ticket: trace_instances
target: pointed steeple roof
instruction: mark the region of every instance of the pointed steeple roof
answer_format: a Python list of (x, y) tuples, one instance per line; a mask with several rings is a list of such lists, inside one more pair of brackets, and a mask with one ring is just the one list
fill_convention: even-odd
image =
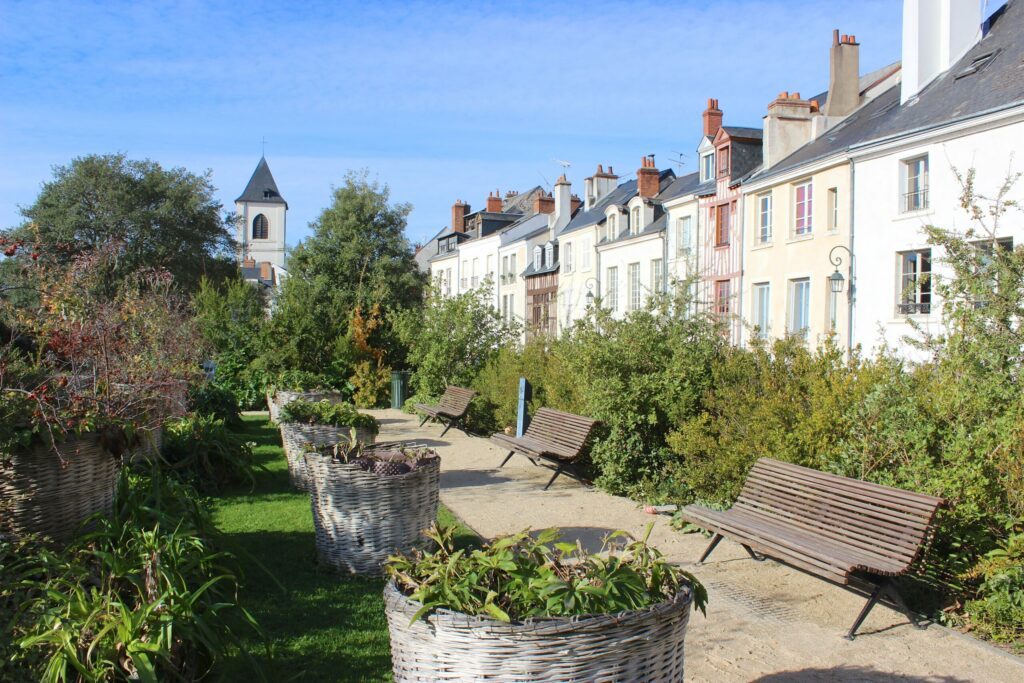
[(234, 201), (257, 202), (279, 204), (284, 204), (287, 210), (287, 203), (281, 196), (275, 181), (265, 157), (261, 158), (243, 193)]

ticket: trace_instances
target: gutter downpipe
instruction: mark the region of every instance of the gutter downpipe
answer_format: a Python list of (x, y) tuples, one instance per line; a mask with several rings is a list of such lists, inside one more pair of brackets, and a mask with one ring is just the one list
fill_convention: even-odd
[(856, 292), (855, 282), (856, 278), (856, 261), (854, 249), (855, 204), (855, 161), (851, 156), (850, 163), (850, 233), (849, 242), (851, 279), (848, 300), (848, 338), (847, 342), (848, 352), (848, 359), (852, 357), (854, 322), (854, 308)]

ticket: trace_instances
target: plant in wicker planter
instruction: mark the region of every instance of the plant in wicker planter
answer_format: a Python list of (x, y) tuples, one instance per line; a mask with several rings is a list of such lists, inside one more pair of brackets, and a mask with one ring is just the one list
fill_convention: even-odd
[(318, 557), (325, 564), (345, 572), (378, 575), (382, 572), (382, 564), (393, 552), (412, 550), (422, 539), (422, 531), (430, 526), (436, 518), (439, 504), (440, 459), (433, 449), (408, 448), (396, 443), (367, 447), (353, 440), (350, 444), (339, 444), (332, 446), (308, 447), (304, 455), (309, 479)]
[(646, 540), (634, 541), (621, 531), (608, 536), (600, 554), (588, 553), (578, 544), (557, 543), (558, 530), (510, 535), (472, 552), (454, 549), (453, 529), (434, 526), (428, 534), (437, 549), (390, 557), (385, 567), (391, 579), (384, 591), (390, 633), (395, 681), (517, 680), (572, 681), (683, 681), (683, 643), (691, 607), (704, 611), (707, 597), (703, 586), (691, 575), (668, 563)]
[(373, 444), (380, 427), (374, 417), (359, 412), (353, 405), (345, 403), (333, 403), (327, 399), (314, 402), (296, 399), (283, 406), (279, 414), (279, 423), (292, 486), (300, 490), (310, 490), (303, 456), (306, 444), (321, 445), (331, 445), (348, 442), (354, 430), (356, 440), (364, 444)]

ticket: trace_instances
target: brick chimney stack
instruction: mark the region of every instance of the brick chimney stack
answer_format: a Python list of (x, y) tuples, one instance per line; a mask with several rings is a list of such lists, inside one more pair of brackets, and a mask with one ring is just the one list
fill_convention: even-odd
[(503, 210), (503, 202), (499, 191), (496, 191), (488, 196), (486, 206), (486, 211), (492, 213), (501, 213)]
[(709, 98), (707, 106), (702, 116), (703, 120), (703, 134), (706, 136), (714, 137), (722, 126), (723, 116), (723, 112), (719, 108), (717, 99)]
[(264, 261), (260, 263), (260, 278), (267, 282), (273, 282), (273, 273), (272, 264), (268, 261)]
[(578, 195), (574, 194), (571, 197), (570, 210), (571, 214), (575, 214), (580, 207), (582, 203), (582, 201)]
[(767, 113), (763, 120), (762, 161), (764, 169), (770, 168), (805, 144), (813, 139), (815, 121), (819, 116), (817, 100), (803, 100), (799, 92), (787, 92), (782, 92), (769, 104)]
[(841, 35), (836, 28), (833, 32), (833, 40), (830, 52), (830, 77), (828, 95), (823, 114), (830, 117), (845, 117), (854, 111), (860, 103), (859, 68), (859, 45), (853, 35)]
[(452, 207), (452, 215), (451, 228), (453, 232), (461, 233), (465, 233), (465, 218), (470, 211), (470, 205), (458, 199)]
[(256, 264), (255, 260), (252, 257), (248, 257), (242, 260), (242, 267), (249, 268), (255, 268)]
[(534, 202), (534, 209), (535, 213), (552, 214), (555, 210), (555, 201), (553, 197), (549, 192), (545, 194), (542, 190), (541, 193), (536, 196)]
[(584, 204), (584, 209), (588, 210), (617, 187), (618, 176), (614, 174), (613, 167), (609, 166), (606, 172), (603, 168), (603, 165), (598, 164), (596, 172), (593, 176), (586, 178), (584, 182), (584, 189), (585, 193)]
[(654, 154), (642, 157), (642, 164), (637, 173), (637, 188), (640, 196), (646, 198), (654, 197), (659, 192), (659, 170), (655, 167)]

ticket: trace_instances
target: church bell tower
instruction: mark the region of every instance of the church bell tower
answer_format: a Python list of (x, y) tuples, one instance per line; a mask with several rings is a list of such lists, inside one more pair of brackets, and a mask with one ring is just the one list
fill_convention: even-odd
[(243, 193), (235, 200), (238, 225), (239, 262), (243, 264), (254, 262), (258, 264), (268, 262), (281, 269), (286, 269), (285, 259), (287, 202), (281, 196), (265, 157), (261, 158)]

